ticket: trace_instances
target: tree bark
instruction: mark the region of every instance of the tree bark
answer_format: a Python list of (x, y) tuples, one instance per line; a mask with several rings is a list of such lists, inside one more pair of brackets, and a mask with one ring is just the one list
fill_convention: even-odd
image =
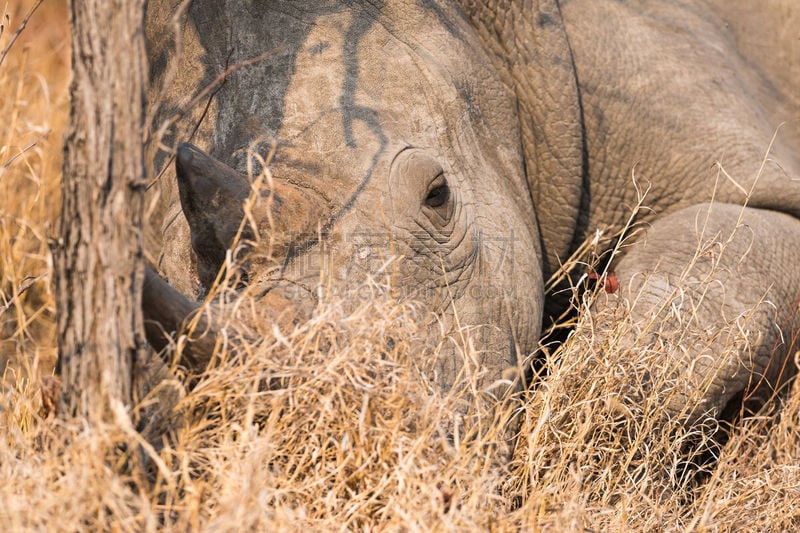
[(65, 145), (62, 189), (63, 207), (60, 222), (60, 239), (54, 254), (59, 340), (59, 367), (62, 383), (58, 409), (62, 417), (84, 416), (93, 421), (111, 421), (130, 405), (133, 362), (143, 348), (141, 294), (144, 272), (142, 227), (144, 176), (142, 140), (144, 92), (146, 72), (143, 30), (144, 0), (71, 0), (70, 5), (72, 52), (71, 117)]

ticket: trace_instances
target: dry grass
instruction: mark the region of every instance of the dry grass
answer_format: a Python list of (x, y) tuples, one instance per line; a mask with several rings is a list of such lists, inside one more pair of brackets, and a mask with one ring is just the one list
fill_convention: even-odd
[[(66, 15), (64, 7), (55, 2), (47, 2), (23, 32), (0, 67), (0, 196), (3, 200), (0, 222), (0, 299), (0, 371), (5, 370), (7, 361), (15, 362), (8, 370), (34, 376), (39, 365), (51, 367), (54, 360), (54, 323), (50, 253), (47, 239), (53, 236), (60, 202), (59, 182), (62, 157), (61, 138), (68, 118), (67, 85), (68, 43), (66, 39)], [(0, 40), (0, 50), (6, 46), (33, 2), (28, 5), (15, 5), (0, 13), (10, 16), (2, 20), (4, 28)]]
[[(65, 6), (48, 0), (0, 68), (0, 193), (5, 201), (0, 219), (1, 363), (7, 366), (0, 407), (0, 530), (226, 531), (293, 529), (320, 530), (527, 530), (590, 531), (717, 530), (778, 531), (800, 529), (800, 387), (794, 386), (780, 411), (768, 409), (737, 427), (724, 447), (712, 446), (713, 423), (684, 430), (679, 420), (665, 420), (661, 407), (666, 398), (637, 388), (637, 377), (665, 366), (658, 350), (631, 350), (624, 331), (614, 330), (600, 341), (591, 333), (601, 317), (584, 314), (571, 337), (556, 354), (547, 354), (548, 373), (531, 392), (488, 411), (482, 397), (440, 392), (429, 386), (421, 363), (434, 355), (419, 341), (420, 308), (387, 300), (378, 289), (374, 298), (346, 311), (336, 300), (321, 304), (312, 320), (286, 332), (257, 322), (261, 343), (236, 343), (236, 328), (230, 327), (231, 347), (190, 393), (173, 395), (182, 425), (153, 449), (124, 421), (102, 429), (40, 416), (39, 382), (27, 378), (50, 372), (55, 352), (51, 263), (48, 247), (58, 209), (61, 138), (67, 118), (67, 47)], [(0, 37), (1, 50), (28, 7), (14, 3), (10, 25)], [(230, 303), (226, 313), (232, 323), (252, 317), (251, 307)], [(510, 460), (507, 436), (492, 427), (520, 427)], [(462, 390), (470, 390), (478, 375), (462, 375)], [(163, 414), (169, 405), (161, 395), (162, 403), (144, 407)], [(475, 355), (468, 343), (462, 350), (467, 360)], [(496, 424), (476, 423), (494, 416)]]

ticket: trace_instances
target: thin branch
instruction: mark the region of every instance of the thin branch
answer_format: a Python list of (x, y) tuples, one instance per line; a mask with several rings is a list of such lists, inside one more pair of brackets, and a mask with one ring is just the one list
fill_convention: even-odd
[(28, 22), (44, 0), (38, 0), (31, 9), (22, 21), (20, 25), (16, 31), (12, 36), (9, 42), (4, 49), (0, 53), (0, 66), (2, 64), (12, 46), (25, 28)]
[(226, 81), (229, 76), (243, 68), (262, 61), (268, 58), (279, 54), (283, 52), (283, 48), (277, 48), (236, 64), (228, 68), (219, 75), (185, 105), (180, 106), (180, 110), (162, 124), (157, 135), (161, 135), (170, 127), (184, 116), (187, 112), (195, 107), (208, 95)]
[[(183, 57), (183, 34), (181, 30), (181, 21), (192, 0), (183, 0), (173, 15), (171, 21), (173, 27), (175, 48), (174, 60), (168, 62), (167, 69), (162, 80), (160, 89), (157, 97), (154, 102), (151, 102), (146, 116), (144, 132), (151, 132), (154, 119), (168, 90), (170, 89), (178, 71), (178, 67)], [(156, 142), (160, 143), (160, 138)]]
[(16, 294), (12, 296), (10, 300), (0, 307), (0, 317), (10, 308), (14, 305), (15, 299), (21, 296), (40, 279), (44, 277), (44, 274), (39, 276), (27, 276), (22, 279), (17, 289)]
[[(268, 51), (227, 68), (222, 72), (211, 82), (207, 85), (187, 103), (179, 106), (179, 110), (166, 120), (162, 124), (153, 137), (158, 143), (164, 136), (165, 132), (188, 112), (197, 106), (204, 98), (208, 97), (202, 116), (194, 128), (191, 135), (193, 137), (207, 113), (214, 95), (219, 91), (229, 76), (243, 68), (257, 63), (283, 52), (284, 48), (280, 47)], [(163, 166), (158, 174), (147, 185), (148, 190), (157, 183), (174, 159), (174, 148), (164, 147), (171, 153), (169, 163)]]
[(22, 156), (27, 152), (38, 145), (39, 142), (49, 135), (50, 132), (48, 131), (37, 139), (33, 141), (20, 150), (19, 152), (12, 156), (4, 163), (0, 166), (0, 170), (4, 170), (10, 166), (15, 160)]

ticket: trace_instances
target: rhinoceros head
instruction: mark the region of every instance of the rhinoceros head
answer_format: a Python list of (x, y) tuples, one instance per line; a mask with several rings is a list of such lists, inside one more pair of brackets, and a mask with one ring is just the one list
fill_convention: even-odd
[[(250, 252), (248, 283), (262, 288), (263, 302), (309, 301), (321, 279), (343, 293), (372, 278), (390, 283), (396, 295), (421, 301), (431, 310), (430, 335), (434, 343), (468, 327), (479, 342), (486, 385), (504, 377), (516, 379), (520, 358), (534, 350), (541, 322), (543, 287), (538, 228), (526, 179), (513, 91), (500, 80), (472, 28), (456, 13), (444, 15), (426, 3), (386, 3), (376, 8), (332, 9), (283, 4), (279, 10), (239, 16), (232, 32), (214, 38), (195, 21), (205, 60), (232, 54), (253, 55), (266, 47), (253, 42), (265, 32), (278, 32), (268, 44), (283, 47), (285, 68), (263, 66), (240, 70), (217, 98), (214, 132), (204, 143), (218, 160), (187, 144), (176, 152), (181, 206), (188, 223), (200, 281), (206, 285), (213, 280), (243, 216), (242, 202), (252, 194), (253, 170), (246, 158), (233, 154), (259, 136), (271, 140), (270, 176), (256, 196), (258, 206), (247, 236), (261, 243)], [(442, 357), (433, 366), (438, 384), (450, 387), (462, 365), (457, 343), (446, 341)], [(223, 9), (195, 1), (191, 13), (198, 22), (204, 10)], [(180, 268), (165, 260), (163, 269), (171, 281), (182, 276)], [(263, 114), (280, 110), (278, 119)]]

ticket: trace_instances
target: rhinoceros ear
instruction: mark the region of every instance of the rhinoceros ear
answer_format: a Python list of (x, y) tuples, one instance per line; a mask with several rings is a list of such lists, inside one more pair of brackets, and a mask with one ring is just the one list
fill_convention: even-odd
[(495, 52), (498, 70), (507, 72), (518, 99), (528, 177), (544, 247), (544, 268), (546, 277), (553, 273), (572, 251), (574, 243), (582, 240), (584, 227), (582, 203), (587, 190), (583, 180), (583, 126), (577, 82), (571, 50), (563, 22), (558, 0), (539, 0), (533, 3), (514, 0), (458, 0), (459, 4), (489, 49)]
[(200, 280), (204, 287), (210, 287), (225, 259), (226, 252), (235, 237), (244, 216), (244, 203), (251, 191), (250, 183), (246, 178), (231, 168), (210, 156), (192, 144), (184, 143), (177, 148), (176, 168), (181, 206), (190, 228), (192, 245), (197, 258), (197, 267)]

